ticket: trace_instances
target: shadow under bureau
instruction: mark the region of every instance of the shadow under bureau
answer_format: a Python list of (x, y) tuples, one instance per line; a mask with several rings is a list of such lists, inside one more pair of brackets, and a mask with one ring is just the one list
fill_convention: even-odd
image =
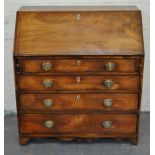
[(30, 139), (37, 138), (55, 137), (59, 139), (68, 141), (76, 139), (97, 139), (102, 138), (129, 139), (133, 144), (137, 144), (138, 140), (138, 130), (140, 110), (142, 87), (144, 53), (142, 29), (141, 12), (135, 7), (87, 7), (22, 7), (18, 10), (16, 18), (16, 26), (14, 46), (14, 61), (15, 81), (17, 109), (20, 145), (28, 143)]

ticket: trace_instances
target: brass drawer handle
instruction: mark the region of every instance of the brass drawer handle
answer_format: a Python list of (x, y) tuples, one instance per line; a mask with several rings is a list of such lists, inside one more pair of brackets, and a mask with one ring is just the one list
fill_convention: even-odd
[(112, 87), (114, 83), (114, 81), (112, 80), (105, 80), (104, 82), (104, 86), (107, 88), (112, 88)]
[(103, 121), (102, 124), (103, 127), (106, 128), (111, 128), (112, 126), (112, 121)]
[(112, 62), (109, 62), (105, 64), (105, 69), (108, 71), (113, 71), (115, 69), (116, 65)]
[(43, 104), (46, 105), (44, 106), (48, 108), (52, 106), (53, 106), (53, 101), (49, 99), (45, 99), (43, 102)]
[(42, 64), (42, 68), (44, 71), (48, 71), (52, 69), (52, 64), (49, 62), (45, 62)]
[(54, 122), (50, 120), (48, 120), (44, 122), (44, 126), (47, 128), (53, 128), (54, 126)]
[(43, 81), (43, 85), (45, 88), (49, 88), (52, 87), (53, 83), (51, 80), (47, 79)]
[(112, 99), (104, 99), (104, 105), (107, 109), (108, 108), (112, 106)]

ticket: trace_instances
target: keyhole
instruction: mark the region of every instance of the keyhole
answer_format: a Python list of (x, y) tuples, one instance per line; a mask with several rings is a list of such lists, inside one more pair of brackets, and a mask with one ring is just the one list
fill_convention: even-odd
[(80, 80), (80, 77), (77, 77), (77, 81), (79, 84)]
[(80, 95), (77, 95), (77, 100), (80, 100)]
[(77, 62), (77, 63), (80, 67), (81, 62), (79, 59)]
[(77, 14), (77, 20), (78, 22), (81, 18), (81, 15), (79, 14)]

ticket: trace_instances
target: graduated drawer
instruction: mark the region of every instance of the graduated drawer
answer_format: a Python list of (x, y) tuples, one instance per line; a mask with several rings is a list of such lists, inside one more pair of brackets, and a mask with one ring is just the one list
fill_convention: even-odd
[(23, 60), (22, 62), (23, 72), (30, 73), (44, 73), (48, 74), (53, 73), (60, 73), (83, 72), (120, 72), (129, 73), (136, 72), (137, 70), (137, 60), (135, 59), (127, 59), (125, 60), (121, 59), (117, 60), (113, 59), (92, 60), (88, 60), (78, 59), (80, 60), (75, 59), (71, 60), (48, 60), (45, 59), (41, 60)]
[(59, 111), (80, 110), (92, 110), (111, 111), (136, 111), (137, 109), (138, 99), (138, 95), (136, 94), (94, 94), (90, 93), (92, 94), (20, 94), (19, 96), (20, 110), (31, 111), (42, 111), (46, 112), (51, 111)]
[(18, 76), (17, 78), (17, 82), (18, 88), (22, 90), (33, 91), (51, 91), (49, 92), (56, 91), (94, 91), (92, 92), (101, 91), (137, 91), (138, 89), (138, 76)]
[(24, 114), (20, 116), (20, 132), (23, 134), (55, 134), (76, 133), (87, 132), (85, 133), (101, 132), (109, 134), (116, 133), (136, 133), (136, 131), (137, 115), (131, 114), (95, 114), (91, 113), (93, 114)]

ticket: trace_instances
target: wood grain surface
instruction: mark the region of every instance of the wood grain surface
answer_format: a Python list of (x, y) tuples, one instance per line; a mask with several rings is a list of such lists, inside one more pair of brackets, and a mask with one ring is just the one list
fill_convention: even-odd
[(17, 28), (16, 34), (18, 39), (15, 41), (15, 45), (14, 54), (19, 56), (28, 55), (143, 55), (143, 43), (141, 31), (141, 23), (140, 12), (137, 11), (133, 12), (128, 11), (124, 12), (97, 12), (91, 11), (93, 12), (53, 12), (18, 12), (18, 20), (16, 28)]
[[(128, 138), (134, 144), (138, 144), (138, 135), (140, 112), (142, 89), (144, 61), (144, 48), (142, 26), (141, 11), (134, 7), (115, 7), (107, 6), (94, 7), (88, 6), (82, 7), (78, 6), (66, 7), (37, 7), (22, 7), (17, 11), (14, 46), (14, 60), (15, 82), (17, 110), (19, 133), (19, 140), (20, 144), (27, 144), (31, 138), (35, 138), (54, 137), (62, 140), (69, 141), (78, 138), (92, 139), (108, 137), (117, 139)], [(109, 71), (105, 68), (108, 62), (115, 64), (114, 70)], [(45, 121), (54, 121), (54, 126), (50, 128), (45, 127)], [(109, 129), (102, 126), (104, 121), (111, 121), (112, 125)], [(47, 72), (42, 66), (46, 63), (50, 63), (52, 67)], [(111, 88), (107, 88), (105, 84), (106, 80), (112, 80), (113, 83)], [(105, 99), (111, 99), (112, 105), (108, 108), (104, 103)], [(47, 89), (43, 83), (48, 80), (53, 84)], [(45, 105), (45, 100), (50, 100), (52, 106)]]
[[(19, 104), (20, 110), (27, 112), (27, 111), (34, 112), (47, 112), (64, 111), (62, 112), (71, 111), (75, 111), (79, 110), (82, 111), (87, 110), (92, 110), (92, 111), (96, 110), (109, 112), (112, 111), (118, 112), (119, 111), (125, 111), (123, 112), (130, 111), (136, 111), (138, 107), (138, 95), (136, 94), (91, 94), (93, 93), (87, 94), (81, 94), (75, 93), (77, 94), (20, 94), (19, 99), (20, 106)], [(104, 99), (110, 99), (112, 100), (112, 104), (109, 108), (104, 105)], [(46, 107), (44, 103), (45, 99), (46, 100), (49, 99), (53, 103), (51, 107)]]
[[(80, 132), (90, 133), (97, 132), (103, 132), (108, 134), (115, 133), (136, 133), (136, 128), (137, 116), (135, 115), (118, 115), (112, 114), (108, 115), (102, 114), (58, 114), (60, 115), (54, 114), (25, 114), (21, 116), (20, 128), (20, 132), (24, 134), (50, 134), (48, 133), (55, 134), (62, 133), (64, 134), (69, 132), (70, 133), (79, 133), (80, 136)], [(54, 127), (52, 128), (46, 128), (44, 124), (46, 120), (50, 120), (54, 122)], [(112, 127), (110, 128), (105, 128), (102, 126), (102, 122), (107, 120), (112, 122)]]
[[(47, 73), (45, 74), (54, 73), (67, 73), (86, 72), (110, 72), (129, 73), (134, 73), (138, 70), (136, 68), (137, 64), (137, 60), (135, 59), (114, 59), (110, 58), (112, 59), (94, 60), (85, 60), (81, 59), (65, 60), (50, 60), (46, 59), (40, 60), (23, 60), (22, 63), (23, 72), (30, 73)], [(110, 71), (105, 68), (106, 64), (110, 62), (112, 63), (116, 66), (115, 67), (114, 69)], [(46, 71), (42, 67), (44, 63), (48, 63), (47, 62), (51, 64), (52, 66), (50, 70)]]
[[(124, 91), (126, 92), (131, 91), (135, 92), (139, 90), (138, 89), (139, 83), (138, 85), (139, 80), (138, 76), (84, 76), (80, 75), (78, 76), (18, 76), (18, 84), (17, 82), (18, 89), (28, 91), (35, 91), (33, 90), (40, 91), (45, 91), (49, 92), (60, 91), (84, 91), (82, 92), (91, 91), (93, 92), (98, 91), (114, 91), (112, 92), (120, 91)], [(114, 82), (111, 88), (107, 88), (105, 85), (106, 80), (111, 80)], [(52, 82), (52, 86), (48, 88), (46, 88), (43, 84), (44, 80), (45, 81), (48, 80)]]

